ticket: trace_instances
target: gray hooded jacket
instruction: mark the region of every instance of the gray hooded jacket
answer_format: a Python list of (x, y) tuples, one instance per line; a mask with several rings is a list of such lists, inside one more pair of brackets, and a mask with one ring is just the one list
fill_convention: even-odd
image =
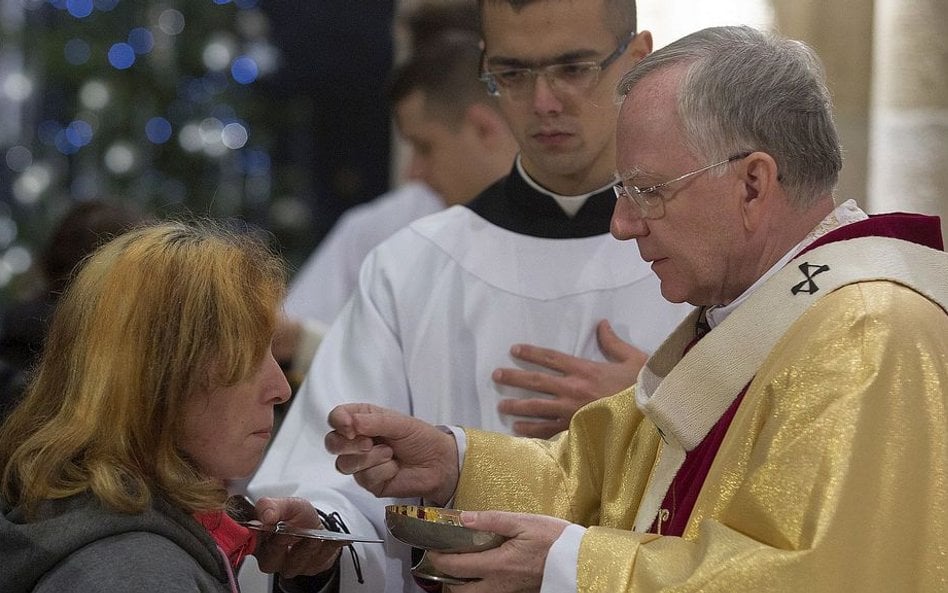
[(12, 509), (0, 499), (0, 591), (7, 593), (100, 592), (229, 593), (231, 589), (223, 559), (216, 544), (205, 529), (189, 515), (158, 499), (142, 514), (117, 513), (104, 507), (89, 494), (43, 504), (37, 517), (28, 523), (19, 509)]

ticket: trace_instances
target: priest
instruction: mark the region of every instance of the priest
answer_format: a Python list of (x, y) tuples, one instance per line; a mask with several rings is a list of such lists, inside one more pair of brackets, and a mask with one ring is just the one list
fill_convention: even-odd
[(650, 358), (633, 387), (580, 409), (567, 431), (552, 441), (522, 439), (471, 429), (437, 427), (364, 403), (334, 408), (326, 441), (339, 469), (379, 496), (421, 495), (434, 504), (454, 503), (468, 527), (500, 533), (510, 539), (496, 549), (473, 554), (428, 554), (435, 567), (448, 574), (482, 579), (462, 587), (465, 593), (521, 591), (645, 592), (650, 591), (937, 591), (948, 583), (948, 479), (948, 265), (937, 218), (914, 214), (867, 215), (851, 201), (837, 201), (834, 188), (843, 161), (819, 59), (804, 44), (743, 27), (719, 27), (696, 32), (644, 58), (621, 80), (617, 148), (619, 176), (612, 232), (618, 239), (635, 239), (642, 258), (651, 263), (666, 299), (699, 306)]

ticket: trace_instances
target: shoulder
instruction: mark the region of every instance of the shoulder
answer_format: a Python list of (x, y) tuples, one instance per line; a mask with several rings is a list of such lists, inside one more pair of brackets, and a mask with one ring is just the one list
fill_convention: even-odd
[(389, 234), (415, 220), (443, 209), (443, 204), (438, 196), (422, 184), (412, 183), (393, 190), (370, 201), (353, 207), (342, 214), (337, 225), (339, 229), (349, 233), (356, 228), (361, 232)]
[(117, 591), (138, 592), (161, 591), (165, 592), (226, 591), (226, 584), (219, 582), (202, 568), (199, 562), (174, 542), (158, 534), (146, 532), (129, 532), (111, 536), (95, 541), (74, 552), (41, 580), (35, 589), (35, 593), (50, 593), (62, 591), (107, 592)]
[(941, 306), (913, 289), (892, 281), (878, 280), (854, 283), (841, 287), (817, 302), (795, 325), (797, 332), (816, 340), (841, 333), (857, 333), (862, 336), (875, 339), (896, 340), (904, 336), (911, 336), (913, 340), (935, 328), (944, 327), (948, 322), (948, 315)]
[(855, 401), (871, 394), (881, 394), (880, 405), (893, 393), (916, 393), (924, 399), (923, 393), (939, 397), (940, 386), (948, 385), (948, 314), (937, 304), (912, 289), (890, 281), (870, 281), (847, 285), (829, 294), (813, 305), (780, 339), (759, 370), (752, 387), (779, 400), (790, 402), (811, 402), (798, 410), (814, 406), (821, 409), (840, 401)]

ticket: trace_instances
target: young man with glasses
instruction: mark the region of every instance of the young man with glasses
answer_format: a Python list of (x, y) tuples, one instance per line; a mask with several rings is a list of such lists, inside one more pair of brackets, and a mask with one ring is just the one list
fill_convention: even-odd
[[(338, 511), (354, 533), (385, 535), (384, 504), (358, 487), (351, 477), (339, 475), (322, 445), (327, 414), (337, 404), (368, 399), (437, 424), (459, 424), (547, 437), (565, 429), (572, 414), (584, 403), (620, 390), (633, 382), (644, 358), (677, 324), (691, 308), (666, 302), (649, 267), (638, 260), (634, 246), (619, 244), (608, 232), (614, 203), (616, 84), (621, 75), (651, 50), (651, 35), (636, 29), (634, 2), (615, 0), (481, 1), (483, 54), (480, 74), (521, 149), (508, 175), (467, 204), (416, 221), (371, 252), (362, 266), (358, 289), (328, 333), (266, 459), (249, 488), (252, 496), (290, 494), (307, 498), (321, 509)], [(385, 547), (360, 546), (366, 590), (413, 591), (408, 546), (389, 540)], [(353, 581), (347, 557), (342, 556), (342, 588)]]

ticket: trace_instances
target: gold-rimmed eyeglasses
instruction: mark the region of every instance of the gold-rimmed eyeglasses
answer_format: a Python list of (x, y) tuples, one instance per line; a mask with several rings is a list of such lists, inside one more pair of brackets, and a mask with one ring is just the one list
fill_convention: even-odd
[(488, 92), (492, 97), (504, 96), (516, 100), (525, 99), (532, 94), (537, 77), (543, 75), (553, 91), (566, 95), (578, 95), (592, 88), (598, 80), (600, 73), (619, 58), (628, 48), (635, 36), (636, 32), (630, 32), (612, 53), (601, 61), (580, 61), (490, 70), (486, 70), (486, 56), (482, 50), (480, 80), (486, 84)]
[(634, 206), (640, 210), (642, 218), (651, 219), (661, 218), (664, 214), (665, 190), (670, 185), (684, 180), (719, 166), (727, 164), (747, 157), (752, 153), (749, 151), (736, 154), (725, 159), (686, 173), (668, 181), (646, 187), (640, 187), (628, 184), (623, 180), (612, 187), (617, 199), (625, 198)]

